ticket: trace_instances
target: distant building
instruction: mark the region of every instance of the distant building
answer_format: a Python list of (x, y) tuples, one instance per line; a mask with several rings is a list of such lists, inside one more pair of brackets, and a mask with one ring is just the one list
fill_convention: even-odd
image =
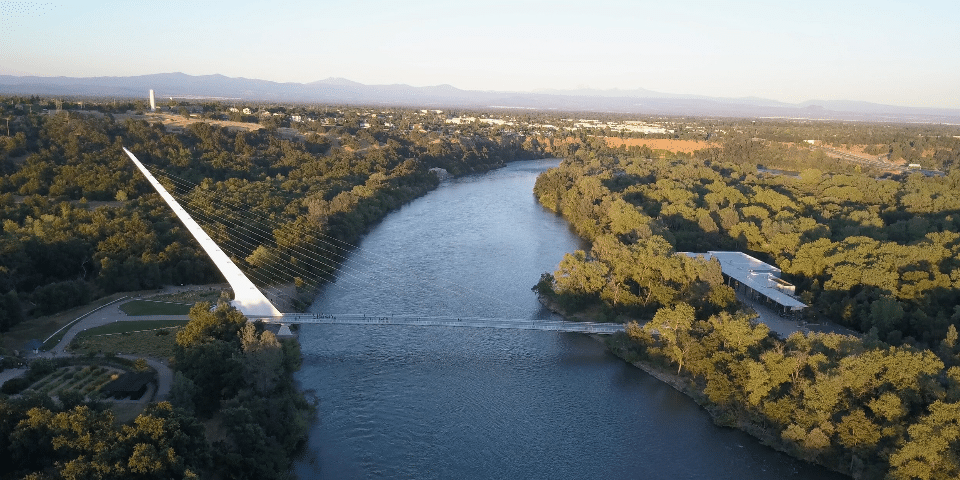
[(156, 111), (156, 104), (154, 90), (150, 88), (149, 93), (149, 97), (151, 113), (152, 112)]

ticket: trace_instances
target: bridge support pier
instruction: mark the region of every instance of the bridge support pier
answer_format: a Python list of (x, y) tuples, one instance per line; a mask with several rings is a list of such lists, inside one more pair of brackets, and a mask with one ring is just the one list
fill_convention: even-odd
[(290, 328), (289, 325), (281, 323), (279, 330), (277, 334), (277, 338), (283, 339), (284, 338), (290, 338), (295, 337)]

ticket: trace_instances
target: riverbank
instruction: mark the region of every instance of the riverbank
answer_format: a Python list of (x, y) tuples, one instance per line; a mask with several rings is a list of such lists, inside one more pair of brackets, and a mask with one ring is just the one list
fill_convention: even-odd
[(819, 461), (815, 458), (806, 458), (796, 453), (781, 437), (778, 432), (765, 428), (745, 418), (729, 415), (711, 401), (704, 393), (703, 389), (690, 378), (672, 373), (673, 366), (665, 366), (653, 362), (636, 359), (636, 354), (631, 352), (627, 343), (631, 341), (623, 334), (619, 334), (611, 338), (601, 339), (607, 347), (609, 351), (622, 360), (667, 384), (686, 395), (708, 412), (716, 425), (740, 430), (759, 440), (761, 444), (788, 455), (829, 469), (838, 473), (852, 477), (850, 471), (843, 466)]
[[(639, 347), (624, 333), (607, 336), (591, 335), (594, 339), (604, 344), (607, 350), (625, 362), (670, 386), (690, 398), (708, 413), (715, 424), (722, 427), (735, 428), (759, 440), (761, 444), (795, 458), (830, 469), (835, 472), (852, 477), (851, 472), (843, 465), (826, 463), (817, 458), (808, 458), (800, 454), (785, 441), (778, 432), (759, 425), (747, 418), (730, 414), (719, 406), (710, 401), (703, 388), (692, 378), (674, 372), (675, 365), (665, 365), (657, 362), (638, 358), (638, 352), (630, 349)], [(552, 312), (568, 320), (577, 321), (600, 321), (599, 309), (589, 310), (573, 314), (566, 311), (554, 300), (544, 295), (538, 295), (539, 302)], [(620, 318), (624, 323), (632, 319)], [(605, 317), (602, 321), (611, 321)]]

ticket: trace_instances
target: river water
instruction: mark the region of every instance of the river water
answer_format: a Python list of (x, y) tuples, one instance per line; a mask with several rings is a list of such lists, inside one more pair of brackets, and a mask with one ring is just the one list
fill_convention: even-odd
[[(714, 426), (708, 414), (687, 397), (608, 353), (597, 341), (583, 334), (442, 327), (303, 325), (300, 334), (304, 362), (296, 380), (319, 399), (318, 420), (311, 429), (306, 450), (294, 467), (298, 478), (530, 479), (534, 478), (671, 479), (804, 479), (845, 478), (769, 449), (739, 431)], [(326, 286), (310, 309), (314, 313), (522, 318), (549, 318), (531, 290), (542, 272), (554, 270), (565, 252), (584, 247), (562, 219), (539, 206), (531, 192), (538, 173), (558, 164), (557, 160), (517, 162), (494, 172), (451, 181), (387, 217), (354, 249), (335, 282)]]

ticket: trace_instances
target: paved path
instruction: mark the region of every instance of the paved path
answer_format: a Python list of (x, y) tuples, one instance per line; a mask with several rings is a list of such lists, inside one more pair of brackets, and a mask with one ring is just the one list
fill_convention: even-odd
[[(110, 305), (93, 312), (69, 328), (67, 332), (59, 343), (48, 352), (52, 356), (69, 356), (65, 349), (80, 332), (96, 327), (121, 321), (177, 320), (190, 320), (187, 315), (151, 315), (129, 316), (120, 309), (121, 304), (137, 299), (130, 299), (125, 301)], [(132, 360), (143, 358), (158, 372), (158, 386), (154, 401), (167, 400), (172, 384), (173, 372), (166, 363), (165, 359), (150, 358), (131, 355), (119, 355), (120, 357)]]
[(27, 372), (27, 368), (17, 368), (15, 369), (6, 369), (0, 373), (0, 386), (7, 381), (20, 376)]
[(140, 358), (144, 358), (150, 366), (154, 368), (158, 374), (158, 386), (153, 401), (159, 402), (167, 400), (172, 386), (173, 374), (172, 370), (166, 365), (165, 360), (161, 360), (131, 355), (118, 355), (120, 357), (131, 360), (136, 360)]
[[(70, 326), (59, 343), (49, 351), (38, 355), (38, 357), (68, 357), (73, 355), (66, 352), (66, 348), (77, 334), (88, 329), (121, 321), (178, 320), (190, 320), (187, 315), (163, 315), (129, 316), (120, 309), (120, 305), (137, 298), (130, 298), (119, 302), (107, 305), (88, 314), (74, 325)], [(167, 399), (172, 385), (173, 373), (166, 363), (166, 359), (149, 358), (130, 355), (119, 355), (121, 357), (132, 360), (143, 358), (158, 372), (158, 384), (154, 401), (162, 401)], [(0, 373), (0, 385), (10, 379), (15, 378), (25, 373), (27, 369), (8, 369)]]
[(737, 299), (742, 303), (752, 308), (759, 316), (758, 321), (767, 325), (769, 329), (781, 337), (785, 339), (795, 332), (800, 331), (806, 333), (812, 331), (827, 333), (837, 333), (847, 335), (859, 336), (860, 334), (838, 325), (827, 322), (823, 323), (810, 323), (791, 317), (782, 317), (774, 310), (760, 303), (749, 298), (740, 292), (736, 292)]
[[(59, 343), (50, 350), (53, 355), (57, 356), (65, 354), (66, 348), (75, 337), (81, 332), (88, 329), (104, 325), (121, 321), (175, 320), (189, 320), (188, 315), (156, 315), (130, 316), (123, 312), (120, 307), (125, 301), (104, 307), (91, 313), (80, 321), (70, 327)], [(135, 300), (130, 298), (128, 301)]]
[(448, 317), (408, 316), (404, 315), (388, 316), (370, 316), (359, 314), (303, 314), (289, 313), (280, 318), (259, 318), (265, 322), (274, 323), (312, 324), (384, 325), (431, 326), (530, 330), (587, 333), (610, 334), (624, 331), (624, 325), (616, 323), (579, 322), (560, 320), (539, 320), (523, 319)]

